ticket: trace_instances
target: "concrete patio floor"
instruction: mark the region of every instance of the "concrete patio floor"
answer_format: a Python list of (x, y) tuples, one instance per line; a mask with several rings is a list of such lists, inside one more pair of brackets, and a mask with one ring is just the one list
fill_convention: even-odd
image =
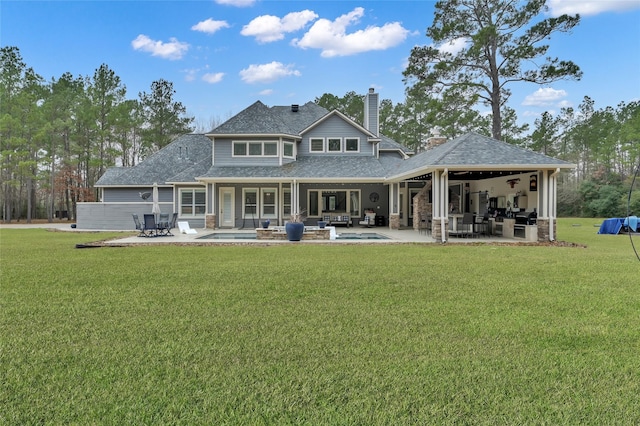
[[(0, 224), (0, 229), (33, 228), (45, 228), (60, 231), (83, 233), (122, 232), (124, 237), (105, 241), (101, 244), (111, 246), (149, 244), (190, 244), (199, 245), (260, 244), (268, 245), (279, 244), (292, 244), (288, 241), (278, 240), (262, 240), (238, 238), (224, 238), (225, 234), (234, 235), (255, 233), (255, 229), (196, 229), (197, 234), (181, 234), (177, 228), (172, 231), (175, 236), (155, 237), (148, 238), (138, 237), (135, 231), (82, 230), (73, 228), (67, 223), (50, 223), (22, 224)], [(410, 228), (405, 228), (398, 230), (393, 230), (387, 227), (378, 227), (366, 228), (362, 227), (348, 228), (336, 227), (337, 234), (346, 233), (375, 233), (387, 237), (387, 239), (348, 239), (326, 240), (305, 240), (297, 243), (302, 244), (387, 244), (410, 243), (428, 243), (437, 244), (442, 242), (436, 240), (429, 234), (421, 233)], [(480, 243), (489, 244), (522, 244), (527, 242), (521, 239), (513, 239), (496, 236), (487, 236), (470, 238), (450, 237), (447, 244), (476, 244)], [(201, 238), (213, 234), (220, 236), (215, 239), (211, 238), (205, 239)], [(99, 240), (98, 236), (95, 240)]]

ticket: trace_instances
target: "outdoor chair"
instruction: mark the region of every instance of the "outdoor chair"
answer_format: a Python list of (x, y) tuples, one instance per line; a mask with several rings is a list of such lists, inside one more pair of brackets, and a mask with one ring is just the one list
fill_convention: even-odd
[(189, 222), (183, 221), (179, 222), (177, 222), (180, 233), (185, 234), (197, 234), (197, 230), (190, 228)]
[(177, 216), (178, 218), (178, 213), (173, 213), (173, 214), (170, 221), (169, 220), (168, 225), (165, 229), (165, 235), (168, 236), (172, 236), (175, 235), (171, 233), (171, 230), (175, 228), (176, 224)]
[(465, 213), (463, 214), (462, 223), (462, 235), (465, 237), (473, 237), (474, 235), (474, 218), (472, 213)]
[(418, 230), (420, 234), (424, 233), (428, 235), (431, 231), (431, 216), (422, 213), (418, 213), (415, 217), (415, 220), (419, 221), (418, 222)]
[(368, 212), (364, 214), (366, 215), (362, 221), (359, 221), (359, 225), (367, 227), (374, 227), (375, 225), (375, 221), (376, 213), (372, 213)]
[(157, 233), (157, 230), (158, 231), (155, 219), (155, 215), (153, 214), (144, 214), (144, 230), (145, 236), (150, 237), (159, 235)]
[(141, 223), (137, 214), (132, 214), (135, 225), (135, 229), (138, 231), (139, 231), (138, 237), (146, 237), (145, 229)]

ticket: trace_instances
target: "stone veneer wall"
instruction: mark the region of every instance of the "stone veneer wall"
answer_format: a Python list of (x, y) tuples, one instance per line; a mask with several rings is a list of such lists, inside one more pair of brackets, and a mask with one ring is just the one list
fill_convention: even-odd
[(389, 225), (390, 229), (400, 229), (400, 215), (398, 214), (390, 214), (389, 221)]
[(217, 223), (217, 219), (216, 215), (210, 214), (209, 214), (205, 216), (205, 229), (216, 229)]
[[(256, 228), (257, 240), (288, 240), (285, 229), (275, 228)], [(323, 229), (305, 229), (301, 240), (330, 240), (331, 231), (328, 227)]]
[(413, 224), (413, 230), (419, 231), (420, 222), (419, 218), (432, 216), (432, 204), (428, 202), (428, 192), (432, 186), (432, 181), (428, 181), (421, 191), (414, 196), (413, 201), (413, 213), (414, 217)]
[[(441, 219), (434, 219), (432, 223), (432, 237), (437, 241), (442, 241), (442, 238)], [(448, 228), (449, 222), (448, 218), (444, 218), (445, 224), (445, 241), (448, 241), (449, 237)]]
[[(542, 242), (549, 241), (550, 219), (542, 219), (538, 218), (536, 222), (538, 229), (538, 241)], [(557, 241), (557, 225), (555, 220), (553, 223), (553, 235)]]

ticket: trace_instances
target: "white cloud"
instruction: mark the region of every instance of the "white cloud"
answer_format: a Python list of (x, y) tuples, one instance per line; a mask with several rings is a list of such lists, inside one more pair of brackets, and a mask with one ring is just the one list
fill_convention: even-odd
[(551, 105), (558, 101), (563, 97), (567, 96), (567, 92), (564, 90), (558, 90), (551, 88), (540, 88), (535, 92), (525, 97), (524, 102), (523, 100), (522, 105), (529, 106), (546, 106)]
[(317, 48), (322, 50), (321, 57), (347, 56), (373, 50), (384, 50), (397, 45), (405, 40), (410, 32), (398, 22), (388, 23), (380, 27), (370, 26), (365, 29), (347, 34), (347, 26), (357, 23), (364, 14), (364, 8), (358, 7), (349, 13), (341, 16), (334, 21), (323, 19), (316, 21), (306, 34), (300, 39), (293, 40), (292, 44), (301, 48)]
[(202, 80), (208, 83), (215, 84), (215, 83), (219, 83), (223, 78), (225, 74), (221, 72), (217, 73), (207, 73), (203, 75)]
[(243, 81), (247, 83), (269, 83), (288, 76), (299, 76), (302, 74), (297, 70), (293, 69), (293, 65), (285, 65), (279, 62), (274, 61), (270, 63), (258, 65), (254, 64), (251, 65), (247, 68), (240, 71), (240, 75)]
[(257, 0), (214, 0), (217, 4), (233, 6), (240, 7), (245, 7), (252, 6), (255, 2)]
[(462, 50), (466, 48), (469, 42), (467, 38), (462, 37), (451, 41), (449, 43), (445, 43), (439, 47), (439, 51), (446, 53), (451, 53), (449, 54), (455, 55)]
[(550, 0), (548, 4), (552, 16), (559, 16), (563, 14), (578, 14), (586, 16), (591, 15), (595, 15), (606, 12), (621, 12), (634, 9), (640, 9), (640, 2), (633, 0), (588, 0), (584, 1), (568, 0)]
[(170, 38), (170, 41), (166, 43), (161, 41), (152, 40), (146, 35), (141, 34), (130, 43), (135, 50), (140, 50), (145, 52), (149, 52), (153, 56), (158, 56), (165, 59), (174, 60), (181, 59), (188, 50), (189, 48), (189, 43), (181, 42), (174, 38)]
[(202, 21), (191, 27), (192, 30), (212, 34), (223, 28), (228, 28), (231, 26), (225, 21), (220, 21), (214, 20), (211, 18), (209, 18), (203, 21)]
[(268, 96), (273, 94), (274, 93), (273, 89), (266, 89), (259, 92), (259, 95), (264, 96)]
[(318, 18), (317, 14), (309, 10), (289, 13), (282, 18), (271, 15), (266, 15), (260, 16), (254, 19), (248, 24), (243, 27), (241, 34), (245, 36), (255, 36), (258, 42), (263, 43), (271, 42), (283, 39), (285, 33), (293, 32), (303, 28), (310, 22)]

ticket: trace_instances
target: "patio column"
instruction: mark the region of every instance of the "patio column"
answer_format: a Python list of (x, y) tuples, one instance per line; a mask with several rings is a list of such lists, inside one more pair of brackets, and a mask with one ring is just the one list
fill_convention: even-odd
[(209, 200), (207, 204), (207, 211), (205, 214), (205, 229), (215, 229), (217, 226), (217, 217), (216, 213), (217, 209), (216, 186), (216, 183), (206, 183), (206, 192), (207, 200)]
[(448, 169), (436, 170), (432, 173), (433, 180), (432, 187), (433, 213), (433, 217), (432, 234), (435, 239), (445, 243), (448, 239)]
[(400, 229), (399, 203), (400, 203), (400, 183), (393, 183), (389, 185), (389, 225), (390, 229)]

